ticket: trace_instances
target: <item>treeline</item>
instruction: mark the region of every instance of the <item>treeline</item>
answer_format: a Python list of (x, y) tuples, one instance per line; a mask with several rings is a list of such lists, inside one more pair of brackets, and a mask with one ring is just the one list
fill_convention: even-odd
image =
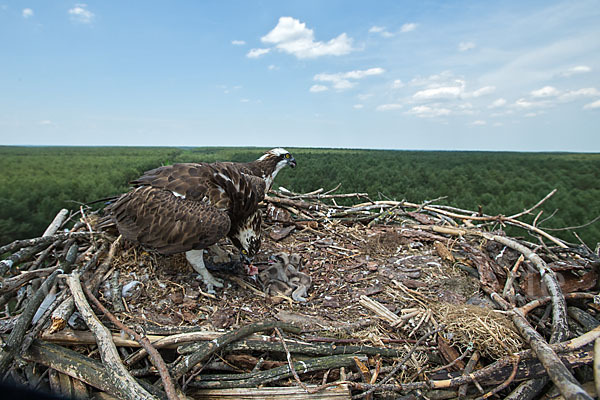
[[(342, 192), (367, 192), (372, 199), (402, 199), (417, 202), (447, 196), (436, 203), (475, 210), (481, 205), (485, 213), (509, 215), (530, 207), (556, 187), (559, 191), (542, 206), (541, 227), (551, 229), (581, 225), (600, 215), (600, 154), (544, 153), (379, 151), (375, 150), (289, 149), (298, 161), (296, 170), (285, 169), (279, 174), (274, 187), (283, 186), (296, 192), (307, 192), (321, 187), (329, 189), (342, 182)], [(177, 162), (186, 162), (227, 160), (243, 162), (255, 159), (267, 149), (259, 148), (164, 148), (96, 147), (0, 147), (0, 243), (39, 235), (60, 208), (78, 208), (80, 204), (127, 191), (129, 181), (148, 169)], [(600, 222), (575, 230), (592, 249), (600, 239)], [(556, 235), (572, 242), (578, 241), (570, 231), (552, 231)]]

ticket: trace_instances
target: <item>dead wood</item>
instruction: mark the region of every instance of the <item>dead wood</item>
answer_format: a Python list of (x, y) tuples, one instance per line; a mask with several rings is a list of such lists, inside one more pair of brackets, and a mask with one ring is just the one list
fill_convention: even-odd
[(59, 228), (62, 226), (66, 219), (69, 213), (69, 210), (65, 209), (61, 209), (47, 228), (42, 235), (42, 237), (50, 236), (55, 235)]
[[(200, 375), (194, 381), (189, 383), (189, 386), (195, 388), (234, 388), (253, 387), (292, 377), (292, 373), (288, 364), (283, 366), (274, 368), (264, 371), (242, 374), (216, 375)], [(335, 355), (310, 359), (294, 362), (293, 365), (294, 370), (301, 374), (343, 367), (349, 367), (354, 365), (354, 359), (355, 355)]]
[[(45, 293), (47, 293), (54, 284), (56, 279), (59, 274), (65, 272), (63, 269), (57, 269), (46, 279), (38, 291), (30, 298), (15, 325), (11, 333), (0, 350), (0, 373), (4, 373), (8, 368), (20, 348), (21, 341), (35, 314), (45, 297)], [(65, 262), (61, 265), (68, 273), (72, 267), (72, 263), (75, 261), (77, 253), (75, 244), (68, 253)], [(72, 250), (74, 247), (75, 251)]]
[(115, 389), (119, 388), (124, 396), (129, 399), (156, 399), (156, 397), (140, 386), (128, 372), (122, 364), (116, 348), (112, 341), (110, 333), (106, 327), (104, 327), (94, 314), (86, 300), (81, 287), (78, 274), (73, 274), (68, 277), (67, 281), (77, 308), (81, 314), (89, 328), (94, 333), (103, 362), (111, 372), (109, 382)]
[[(350, 398), (350, 391), (347, 385), (340, 385), (331, 387), (315, 393), (308, 393), (301, 388), (293, 387), (273, 387), (218, 389), (204, 389), (194, 390), (192, 394), (194, 398), (200, 398), (208, 400), (241, 399), (241, 398), (249, 400), (253, 399), (292, 400), (345, 400)], [(309, 390), (317, 387), (312, 385), (308, 385)]]
[[(98, 389), (109, 393), (119, 398), (122, 398), (122, 387), (119, 385), (115, 387), (113, 383), (114, 379), (112, 371), (96, 360), (86, 357), (75, 351), (53, 344), (45, 342), (37, 339), (23, 355), (25, 360), (37, 363), (48, 367), (82, 381)], [(144, 384), (140, 381), (141, 384), (156, 397), (166, 399), (166, 395), (151, 385)]]
[(276, 327), (284, 330), (288, 332), (297, 333), (301, 332), (299, 327), (275, 321), (266, 321), (244, 326), (237, 330), (221, 336), (205, 344), (202, 348), (191, 354), (187, 355), (172, 368), (172, 374), (175, 379), (178, 379), (220, 348), (228, 344), (257, 332), (261, 332), (271, 330)]
[(132, 337), (147, 351), (152, 362), (159, 372), (168, 398), (170, 400), (176, 400), (180, 397), (176, 394), (176, 390), (166, 366), (162, 357), (149, 341), (147, 337), (143, 337), (133, 330), (124, 325), (101, 304), (95, 297), (90, 290), (83, 286), (83, 289), (86, 295), (100, 310), (108, 319), (120, 329)]

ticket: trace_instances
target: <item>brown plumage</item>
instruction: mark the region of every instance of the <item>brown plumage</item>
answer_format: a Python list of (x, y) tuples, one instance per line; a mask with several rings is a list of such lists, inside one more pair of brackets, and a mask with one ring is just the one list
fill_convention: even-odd
[(149, 171), (133, 182), (134, 188), (120, 197), (107, 208), (110, 221), (115, 223), (119, 231), (125, 238), (151, 248), (163, 254), (185, 253), (188, 260), (201, 275), (211, 290), (213, 286), (223, 286), (204, 267), (202, 250), (218, 242), (221, 238), (228, 236), (236, 247), (241, 251), (242, 259), (249, 264), (260, 247), (261, 216), (258, 205), (271, 185), (278, 171), (285, 165), (295, 166), (295, 159), (284, 149), (273, 149), (252, 163), (183, 163), (160, 167)]

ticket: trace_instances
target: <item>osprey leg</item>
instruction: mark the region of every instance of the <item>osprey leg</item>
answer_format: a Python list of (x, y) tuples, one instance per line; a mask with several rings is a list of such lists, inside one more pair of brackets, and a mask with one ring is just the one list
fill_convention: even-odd
[(191, 264), (195, 271), (199, 273), (207, 287), (208, 292), (214, 292), (214, 287), (223, 287), (223, 283), (218, 279), (212, 276), (206, 268), (204, 264), (203, 256), (204, 250), (191, 250), (186, 252), (186, 258), (190, 264)]

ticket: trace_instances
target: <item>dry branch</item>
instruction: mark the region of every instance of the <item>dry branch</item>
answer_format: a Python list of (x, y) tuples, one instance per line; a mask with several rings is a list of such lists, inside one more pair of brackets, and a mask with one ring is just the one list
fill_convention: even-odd
[(172, 374), (175, 379), (178, 379), (220, 348), (232, 342), (248, 336), (253, 333), (271, 330), (276, 327), (284, 330), (288, 332), (296, 333), (300, 333), (300, 328), (292, 325), (273, 321), (267, 321), (244, 326), (236, 331), (225, 334), (207, 343), (199, 350), (189, 355), (183, 357), (172, 369)]
[(81, 287), (78, 274), (73, 274), (68, 277), (67, 281), (77, 308), (84, 319), (90, 330), (94, 333), (103, 362), (111, 372), (109, 382), (115, 389), (120, 389), (125, 397), (132, 400), (139, 399), (156, 399), (156, 397), (140, 386), (124, 367), (120, 359), (117, 349), (112, 341), (110, 331), (105, 327), (101, 323), (94, 314), (86, 300)]
[(158, 370), (164, 385), (165, 391), (169, 400), (176, 400), (179, 398), (163, 359), (156, 349), (151, 344), (147, 337), (143, 337), (133, 330), (129, 328), (122, 323), (103, 306), (95, 297), (90, 290), (83, 286), (83, 289), (86, 295), (100, 310), (107, 318), (119, 328), (135, 339), (148, 353), (153, 364)]

